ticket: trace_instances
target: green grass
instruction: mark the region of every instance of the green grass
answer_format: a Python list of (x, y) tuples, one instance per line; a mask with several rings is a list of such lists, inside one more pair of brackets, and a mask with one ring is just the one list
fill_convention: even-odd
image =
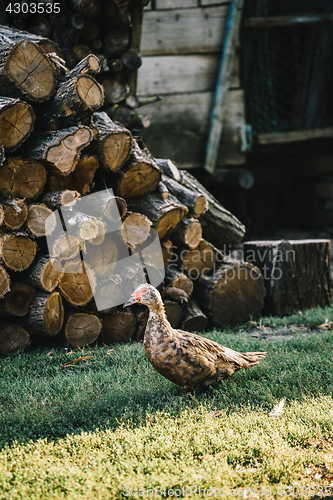
[[(288, 498), (287, 490), (278, 490), (281, 485), (316, 486), (313, 491), (304, 492), (303, 499), (320, 493), (320, 486), (333, 486), (333, 349), (333, 332), (318, 333), (315, 328), (326, 320), (333, 321), (333, 310), (328, 308), (309, 311), (286, 318), (262, 318), (259, 327), (281, 329), (290, 324), (295, 332), (303, 325), (314, 329), (310, 338), (299, 335), (288, 341), (265, 342), (249, 336), (248, 331), (254, 327), (253, 323), (221, 332), (215, 330), (206, 336), (239, 351), (268, 350), (268, 356), (257, 368), (237, 373), (228, 381), (192, 398), (183, 399), (181, 389), (157, 374), (146, 360), (142, 344), (117, 345), (110, 353), (110, 347), (93, 347), (67, 355), (64, 349), (40, 349), (0, 359), (0, 499), (100, 499), (123, 498), (123, 488), (161, 488), (172, 489), (192, 486), (225, 488), (224, 498), (231, 498), (230, 489), (246, 487), (251, 488), (262, 498), (261, 487), (272, 487), (272, 498)], [(269, 418), (269, 412), (282, 398), (286, 399), (285, 414), (279, 419)], [(90, 360), (64, 369), (62, 364), (81, 355), (93, 356)], [(221, 411), (218, 416), (212, 417), (216, 410)], [(192, 498), (200, 498), (192, 490)]]

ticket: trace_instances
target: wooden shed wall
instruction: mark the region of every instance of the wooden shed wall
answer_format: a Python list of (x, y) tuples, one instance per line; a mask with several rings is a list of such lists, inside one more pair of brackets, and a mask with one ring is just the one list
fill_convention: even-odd
[[(182, 168), (196, 168), (202, 166), (208, 129), (209, 117), (221, 53), (224, 29), (230, 2), (218, 0), (201, 0), (199, 6), (199, 0), (155, 0), (152, 6), (148, 6), (145, 10), (142, 30), (141, 49), (143, 63), (138, 76), (138, 96), (162, 95), (162, 101), (147, 106), (144, 110), (151, 120), (151, 127), (143, 132), (144, 139), (155, 156), (172, 158)], [(238, 134), (237, 127), (244, 123), (244, 95), (239, 83), (237, 63), (230, 86), (227, 112), (218, 161), (219, 166), (244, 163), (244, 157), (238, 151)]]

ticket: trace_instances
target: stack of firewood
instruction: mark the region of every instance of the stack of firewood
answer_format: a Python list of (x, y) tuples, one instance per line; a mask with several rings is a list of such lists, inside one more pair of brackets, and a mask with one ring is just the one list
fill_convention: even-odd
[[(49, 40), (0, 26), (0, 131), (1, 153), (0, 182), (0, 297), (0, 354), (6, 354), (28, 345), (33, 337), (54, 337), (73, 346), (82, 346), (99, 339), (106, 343), (142, 339), (147, 318), (146, 308), (127, 310), (117, 307), (99, 312), (94, 301), (97, 294), (111, 297), (123, 274), (118, 269), (118, 245), (131, 246), (135, 233), (145, 242), (154, 227), (161, 241), (167, 277), (161, 289), (170, 321), (173, 326), (198, 331), (206, 328), (209, 320), (214, 325), (236, 324), (261, 313), (265, 291), (262, 278), (257, 268), (248, 263), (224, 262), (222, 249), (225, 245), (236, 246), (244, 235), (245, 229), (238, 219), (218, 203), (192, 175), (185, 171), (179, 171), (170, 160), (154, 159), (138, 138), (134, 138), (129, 130), (100, 110), (104, 101), (104, 90), (96, 78), (100, 68), (100, 60), (93, 54), (88, 55), (67, 73), (56, 56)], [(53, 211), (65, 205), (78, 206), (81, 198), (89, 193), (102, 191), (112, 187), (118, 209), (116, 214), (108, 197), (100, 197), (99, 217), (78, 211), (71, 221), (71, 233), (60, 234), (54, 241), (52, 255), (48, 254), (47, 236), (53, 234), (60, 222)], [(118, 239), (105, 231), (106, 222), (122, 220)], [(127, 277), (133, 290), (137, 283), (135, 274)], [(82, 273), (82, 255), (90, 257)]]
[(48, 39), (50, 42), (42, 42), (43, 48), (64, 60), (70, 70), (81, 60), (91, 53), (99, 58), (101, 70), (97, 78), (104, 90), (105, 99), (104, 108), (112, 118), (131, 128), (139, 129), (149, 126), (149, 119), (137, 110), (142, 104), (135, 95), (136, 79), (136, 72), (142, 63), (139, 52), (143, 6), (148, 4), (150, 0), (63, 0), (58, 3), (52, 1), (35, 3), (32, 7), (26, 0), (22, 0), (2, 10), (0, 5), (0, 23)]

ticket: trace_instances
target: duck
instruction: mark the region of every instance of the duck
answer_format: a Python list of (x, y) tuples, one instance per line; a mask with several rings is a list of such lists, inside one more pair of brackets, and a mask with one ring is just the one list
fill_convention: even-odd
[(211, 340), (193, 333), (173, 328), (167, 319), (163, 302), (159, 291), (150, 284), (142, 284), (137, 287), (123, 307), (127, 307), (139, 303), (147, 306), (149, 310), (149, 315), (143, 341), (144, 351), (148, 360), (157, 372), (183, 389), (185, 393), (193, 392), (197, 389), (204, 390), (212, 384), (225, 380), (241, 369), (247, 369), (257, 366), (265, 356), (267, 352), (250, 352), (240, 353)]

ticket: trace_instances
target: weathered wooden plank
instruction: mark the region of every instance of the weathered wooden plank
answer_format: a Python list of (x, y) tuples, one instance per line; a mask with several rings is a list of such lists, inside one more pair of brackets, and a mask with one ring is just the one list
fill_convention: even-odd
[(165, 94), (187, 92), (197, 92), (213, 90), (215, 85), (218, 63), (218, 59), (217, 55), (207, 54), (205, 55), (160, 56), (147, 56), (142, 58), (142, 65), (139, 72), (137, 90), (138, 95), (144, 95)]
[(230, 1), (222, 0), (200, 0), (200, 5), (203, 6), (220, 5), (230, 5), (231, 2)]
[(281, 16), (262, 17), (258, 17), (248, 18), (244, 19), (244, 25), (247, 27), (258, 27), (279, 26), (283, 26), (299, 24), (312, 24), (326, 22), (333, 22), (333, 13), (324, 13), (326, 14), (310, 15)]
[(314, 139), (325, 138), (333, 138), (333, 127), (328, 127), (330, 128), (315, 129), (299, 130), (287, 132), (273, 133), (262, 134), (258, 134), (258, 143), (262, 145), (276, 144), (283, 143), (291, 142), (295, 142)]
[[(212, 102), (213, 92), (204, 92), (200, 93), (167, 95), (161, 101), (145, 108), (145, 112), (151, 120), (151, 127), (141, 132), (152, 154), (156, 157), (169, 158), (175, 161), (180, 168), (201, 168), (204, 159), (205, 143), (209, 118), (209, 114)], [(243, 102), (244, 94), (242, 90), (230, 90), (229, 95), (224, 127), (218, 161), (218, 166), (237, 165), (244, 163), (246, 156), (239, 153), (238, 127), (244, 123), (244, 107)]]
[(198, 7), (198, 0), (155, 0), (155, 7), (157, 10), (176, 9), (182, 9), (189, 8)]
[(217, 52), (221, 53), (223, 34), (228, 8), (227, 4), (215, 7), (201, 8), (183, 10), (159, 11), (154, 11), (146, 12), (144, 16), (142, 31), (141, 50), (141, 55), (156, 55), (198, 53)]

